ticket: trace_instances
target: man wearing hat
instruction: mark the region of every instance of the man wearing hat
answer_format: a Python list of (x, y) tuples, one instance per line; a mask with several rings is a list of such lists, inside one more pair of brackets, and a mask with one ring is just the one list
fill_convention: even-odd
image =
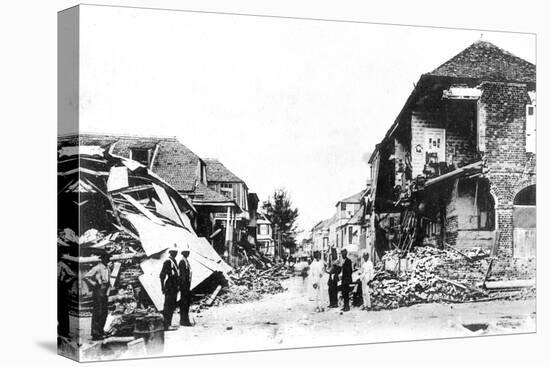
[(178, 251), (177, 246), (175, 243), (169, 250), (169, 258), (164, 263), (160, 275), (161, 287), (162, 291), (165, 296), (165, 300), (163, 309), (164, 325), (165, 330), (173, 330), (177, 329), (171, 326), (172, 318), (177, 302), (177, 296), (179, 289), (179, 272), (176, 258)]
[(183, 256), (179, 263), (180, 293), (180, 325), (185, 326), (192, 326), (192, 325), (189, 319), (189, 310), (191, 302), (191, 287), (192, 273), (188, 257), (190, 253), (189, 245), (185, 244), (181, 252)]
[(341, 255), (343, 260), (342, 269), (341, 288), (341, 292), (344, 302), (344, 306), (342, 311), (350, 311), (349, 302), (349, 296), (350, 286), (352, 282), (352, 272), (353, 272), (351, 260), (347, 256), (347, 250), (342, 248)]
[(328, 284), (329, 304), (328, 308), (338, 308), (338, 282), (339, 274), (341, 270), (341, 264), (339, 260), (337, 252), (335, 248), (331, 248), (331, 251), (329, 261), (329, 278), (327, 284)]
[(100, 262), (92, 268), (89, 272), (84, 275), (84, 278), (92, 288), (92, 297), (93, 303), (91, 332), (93, 340), (100, 340), (104, 338), (104, 329), (108, 311), (108, 293), (110, 285), (110, 270), (108, 266), (110, 259), (110, 254), (103, 252), (100, 255)]

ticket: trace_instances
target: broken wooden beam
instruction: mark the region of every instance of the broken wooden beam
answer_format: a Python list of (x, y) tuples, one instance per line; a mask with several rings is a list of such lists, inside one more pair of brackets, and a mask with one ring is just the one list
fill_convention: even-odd
[(489, 290), (507, 289), (512, 288), (527, 288), (532, 287), (536, 284), (534, 279), (529, 279), (523, 280), (518, 280), (495, 281), (489, 281), (485, 282), (485, 287)]
[(490, 275), (492, 268), (492, 264), (493, 266), (494, 259), (491, 259), (490, 264), (489, 262), (488, 268), (483, 281), (482, 287), (485, 288), (485, 285)]
[(469, 256), (460, 251), (452, 246), (448, 245), (449, 244), (444, 243), (445, 246), (459, 254), (464, 257), (469, 261), (471, 262), (476, 261), (473, 259)]
[(469, 291), (467, 290), (471, 290), (468, 287), (460, 283), (447, 279), (439, 277), (436, 276), (436, 279), (438, 279), (442, 281), (446, 282), (455, 286), (463, 289)]
[(206, 305), (209, 306), (211, 306), (218, 294), (222, 288), (221, 284), (220, 286), (219, 284), (216, 288), (208, 298), (206, 301)]

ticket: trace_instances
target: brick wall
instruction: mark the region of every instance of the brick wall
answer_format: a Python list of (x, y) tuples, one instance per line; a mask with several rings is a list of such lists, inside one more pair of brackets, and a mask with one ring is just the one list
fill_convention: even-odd
[(487, 160), (487, 165), (490, 171), (488, 175), (491, 185), (491, 190), (497, 198), (496, 214), (497, 218), (497, 226), (500, 233), (497, 255), (504, 258), (513, 257), (513, 230), (512, 221), (513, 201), (516, 194), (522, 189), (535, 183), (535, 170), (536, 160), (534, 155), (525, 152), (525, 131), (526, 113), (525, 106), (529, 103), (528, 90), (527, 86), (523, 84), (487, 82), (481, 85), (483, 93), (479, 102), (480, 114), (485, 120), (481, 122), (485, 125), (485, 156)]

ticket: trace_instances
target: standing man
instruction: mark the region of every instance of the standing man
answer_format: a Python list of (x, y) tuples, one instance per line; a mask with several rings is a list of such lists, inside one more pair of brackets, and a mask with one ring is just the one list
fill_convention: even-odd
[(178, 253), (176, 244), (174, 244), (172, 248), (169, 249), (169, 258), (164, 263), (160, 275), (161, 287), (162, 291), (165, 296), (165, 300), (163, 309), (164, 325), (165, 330), (175, 330), (176, 328), (171, 326), (173, 313), (176, 307), (177, 301), (177, 296), (179, 289), (179, 272), (176, 260), (177, 253)]
[(314, 251), (314, 260), (311, 265), (310, 270), (310, 274), (309, 274), (311, 282), (313, 288), (315, 304), (316, 305), (315, 312), (321, 312), (325, 310), (321, 305), (321, 282), (324, 271), (324, 263), (320, 260), (321, 256), (320, 251)]
[(352, 282), (352, 272), (353, 272), (351, 260), (347, 256), (347, 250), (342, 248), (341, 254), (343, 261), (342, 268), (342, 272), (341, 291), (344, 302), (344, 306), (342, 309), (342, 311), (346, 312), (350, 310), (349, 303), (349, 293), (350, 289), (349, 288)]
[(331, 248), (330, 263), (329, 276), (328, 283), (329, 304), (328, 308), (338, 308), (338, 276), (341, 269), (336, 250), (335, 248)]
[(58, 287), (57, 292), (58, 296), (57, 301), (58, 323), (58, 336), (69, 337), (69, 311), (68, 306), (70, 289), (70, 285), (77, 277), (76, 275), (62, 259), (62, 253), (60, 249), (58, 249), (58, 258), (57, 269)]
[(84, 279), (91, 285), (92, 290), (93, 308), (92, 313), (91, 328), (92, 340), (100, 340), (104, 338), (104, 329), (108, 311), (108, 293), (110, 285), (110, 271), (109, 267), (110, 255), (106, 252), (100, 254), (100, 262), (92, 268), (89, 272), (84, 275)]
[(191, 302), (191, 287), (192, 273), (190, 265), (188, 259), (190, 252), (188, 244), (185, 244), (182, 253), (183, 256), (179, 263), (180, 291), (181, 291), (180, 298), (180, 325), (185, 326), (192, 326), (192, 325), (189, 319), (189, 310)]
[(360, 270), (360, 278), (362, 287), (363, 305), (362, 309), (367, 310), (371, 308), (370, 292), (370, 288), (368, 283), (373, 279), (374, 275), (374, 269), (372, 261), (370, 261), (369, 257), (369, 253), (365, 252), (363, 255), (363, 263)]

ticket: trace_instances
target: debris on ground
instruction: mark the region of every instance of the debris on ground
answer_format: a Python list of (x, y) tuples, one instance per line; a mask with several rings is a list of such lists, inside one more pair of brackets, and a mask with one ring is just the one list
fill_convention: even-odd
[(58, 200), (60, 211), (80, 214), (76, 216), (66, 215), (58, 219), (58, 242), (59, 260), (74, 274), (67, 282), (67, 298), (69, 313), (81, 317), (89, 317), (93, 308), (92, 289), (84, 279), (87, 272), (100, 261), (99, 254), (110, 254), (109, 318), (111, 327), (109, 332), (111, 336), (129, 336), (133, 330), (136, 319), (145, 315), (156, 316), (163, 307), (164, 298), (158, 277), (164, 260), (168, 257), (168, 246), (187, 244), (190, 249), (189, 261), (193, 270), (191, 291), (207, 280), (222, 277), (232, 269), (213, 248), (206, 238), (198, 236), (192, 225), (192, 218), (196, 210), (188, 198), (179, 194), (176, 190), (146, 167), (139, 163), (123, 157), (112, 155), (105, 147), (93, 146), (79, 147), (60, 147), (58, 158)]
[(492, 291), (489, 291), (490, 296), (488, 300), (511, 300), (509, 301), (519, 300), (536, 299), (536, 286), (531, 286), (533, 287), (519, 289), (515, 288), (504, 289)]
[(374, 310), (387, 309), (409, 306), (420, 303), (443, 302), (454, 303), (488, 301), (498, 299), (525, 299), (535, 295), (534, 287), (529, 290), (519, 288), (494, 291), (489, 290), (482, 287), (482, 280), (486, 278), (490, 263), (489, 258), (489, 252), (480, 248), (472, 248), (467, 251), (449, 250), (443, 250), (432, 247), (414, 247), (411, 251), (392, 250), (386, 253), (377, 267), (377, 272), (370, 284), (372, 306)]
[(114, 319), (106, 333), (107, 336), (134, 336), (135, 327), (138, 320), (144, 317), (154, 315), (160, 316), (153, 307), (145, 309), (136, 309), (131, 312), (119, 315)]
[(287, 267), (280, 264), (270, 264), (267, 269), (258, 268), (256, 264), (252, 263), (235, 269), (227, 274), (228, 278), (228, 285), (220, 289), (215, 298), (207, 297), (203, 298), (198, 306), (198, 309), (209, 306), (219, 306), (225, 304), (245, 303), (261, 299), (263, 295), (280, 293), (286, 290), (282, 285), (281, 281), (289, 278), (292, 274), (291, 270)]

